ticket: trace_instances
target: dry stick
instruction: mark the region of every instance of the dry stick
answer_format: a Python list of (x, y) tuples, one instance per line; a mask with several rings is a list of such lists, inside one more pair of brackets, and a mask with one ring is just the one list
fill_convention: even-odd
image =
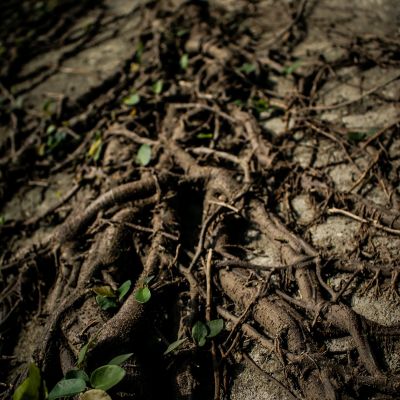
[(382, 153), (382, 150), (381, 150), (376, 154), (374, 159), (366, 169), (360, 176), (350, 189), (349, 192), (351, 192), (361, 184), (367, 175), (371, 170), (378, 162)]
[(217, 209), (214, 213), (210, 215), (202, 225), (201, 231), (199, 235), (199, 239), (195, 254), (192, 259), (192, 260), (188, 268), (190, 272), (191, 271), (197, 262), (203, 250), (206, 232), (210, 224), (216, 217), (219, 213), (221, 209)]
[(212, 112), (220, 116), (228, 121), (232, 123), (236, 123), (237, 121), (229, 115), (226, 113), (213, 107), (209, 106), (205, 104), (197, 103), (173, 103), (172, 106), (176, 109), (196, 108), (200, 109), (204, 109)]
[(292, 399), (296, 400), (300, 399), (294, 395), (296, 394), (293, 393), (277, 379), (271, 374), (263, 370), (247, 353), (243, 352), (242, 354), (244, 358), (248, 363), (250, 365), (254, 368), (261, 372), (267, 379), (273, 382), (279, 386), (281, 390), (282, 390)]
[[(259, 289), (252, 300), (248, 305), (235, 324), (231, 330), (228, 336), (223, 345), (225, 346), (229, 341), (232, 336), (237, 329), (239, 327), (242, 325), (248, 316), (250, 311), (256, 302), (260, 297), (264, 291), (269, 282), (271, 276), (274, 271), (273, 270), (268, 272), (267, 276), (266, 276), (263, 284), (259, 286)], [(227, 358), (230, 353), (233, 349), (236, 342), (239, 336), (236, 336), (231, 345), (228, 349), (223, 356), (223, 358)]]
[[(135, 224), (127, 222), (122, 222), (109, 220), (107, 219), (102, 218), (98, 221), (111, 225), (119, 225), (117, 224), (123, 225), (136, 230), (138, 231), (145, 232), (153, 234), (157, 233), (154, 229)], [(179, 237), (175, 235), (162, 231), (158, 232), (164, 236), (172, 240), (177, 241), (179, 240)]]
[(348, 106), (359, 101), (368, 96), (381, 89), (387, 85), (395, 81), (400, 78), (400, 74), (399, 74), (370, 89), (355, 99), (349, 100), (341, 103), (330, 105), (318, 105), (314, 106), (304, 109), (305, 110), (316, 110), (321, 111), (332, 110)]
[(304, 13), (307, 2), (307, 0), (302, 0), (297, 10), (295, 18), (285, 27), (283, 28), (275, 34), (274, 34), (272, 38), (267, 41), (263, 43), (263, 48), (265, 48), (271, 45), (276, 41), (282, 37), (294, 27), (300, 19)]
[[(118, 186), (101, 195), (83, 211), (70, 217), (56, 230), (54, 238), (57, 242), (62, 242), (70, 240), (91, 223), (95, 218), (98, 212), (107, 208), (112, 205), (121, 203), (138, 198), (144, 198), (149, 196), (156, 191), (156, 180), (152, 177), (150, 178), (144, 178), (138, 181), (132, 182)], [(165, 183), (168, 179), (168, 173), (160, 173), (159, 179), (160, 183)]]
[[(208, 249), (206, 265), (205, 271), (206, 279), (206, 319), (209, 323), (211, 320), (211, 314), (212, 292), (211, 278), (212, 258), (212, 249)], [(220, 400), (220, 379), (219, 368), (217, 360), (216, 347), (215, 342), (212, 338), (211, 343), (211, 353), (213, 362), (214, 378), (214, 400)]]
[(72, 187), (70, 191), (65, 194), (57, 203), (45, 210), (43, 212), (36, 216), (34, 216), (30, 218), (24, 222), (24, 225), (36, 224), (37, 222), (45, 217), (54, 211), (67, 201), (78, 191), (80, 187), (80, 183), (77, 183)]
[(198, 154), (204, 154), (208, 155), (209, 154), (214, 156), (217, 157), (225, 159), (240, 166), (242, 169), (244, 174), (244, 178), (245, 182), (250, 182), (250, 173), (249, 169), (248, 164), (245, 160), (240, 159), (240, 158), (229, 153), (208, 148), (204, 147), (198, 147), (193, 149), (192, 148), (193, 153)]
[(399, 119), (394, 122), (388, 125), (377, 132), (372, 136), (365, 142), (363, 143), (362, 148), (363, 149), (365, 149), (370, 143), (374, 141), (382, 135), (388, 130), (396, 125), (397, 125), (400, 123), (400, 119)]
[(270, 265), (272, 266), (256, 264), (246, 261), (236, 259), (219, 261), (215, 266), (219, 268), (226, 267), (234, 267), (250, 269), (261, 270), (275, 270), (293, 268), (303, 268), (312, 265), (317, 261), (317, 257), (313, 256), (306, 256), (297, 261), (297, 262), (285, 265), (284, 264), (280, 265)]
[(135, 143), (146, 144), (151, 145), (149, 146), (154, 146), (158, 144), (158, 141), (147, 138), (142, 137), (137, 134), (136, 133), (125, 128), (117, 124), (118, 125), (113, 125), (105, 132), (105, 136), (119, 135), (127, 138), (135, 142)]
[(384, 226), (379, 223), (375, 220), (371, 219), (365, 219), (354, 214), (348, 211), (336, 208), (332, 208), (328, 209), (328, 214), (337, 214), (346, 216), (355, 220), (362, 223), (371, 224), (376, 228), (380, 229), (392, 234), (399, 235), (400, 235), (400, 230), (395, 229)]
[(338, 144), (341, 147), (345, 154), (347, 159), (349, 160), (351, 164), (355, 166), (361, 174), (361, 170), (351, 157), (343, 143), (343, 142), (331, 134), (327, 132), (319, 127), (308, 121), (305, 121), (305, 124), (313, 130), (319, 133)]

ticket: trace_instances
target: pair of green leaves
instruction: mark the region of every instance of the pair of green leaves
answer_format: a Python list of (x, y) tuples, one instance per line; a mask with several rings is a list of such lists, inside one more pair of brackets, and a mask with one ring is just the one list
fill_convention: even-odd
[(200, 322), (202, 321), (197, 321), (194, 325), (192, 329), (192, 337), (196, 344), (200, 347), (205, 346), (207, 338), (212, 338), (218, 335), (223, 329), (224, 323), (222, 319), (218, 319), (214, 320), (208, 321), (206, 323)]
[(129, 291), (131, 286), (131, 281), (127, 280), (115, 291), (109, 286), (101, 286), (93, 288), (93, 291), (97, 294), (96, 301), (102, 310), (106, 310), (118, 307), (119, 303), (121, 303)]
[[(205, 323), (197, 321), (192, 328), (192, 337), (195, 343), (200, 347), (204, 346), (207, 340), (216, 336), (222, 331), (224, 327), (224, 323), (222, 319), (215, 319), (217, 320), (212, 320)], [(177, 340), (170, 344), (164, 353), (165, 355), (174, 351), (184, 343), (188, 338), (183, 338)]]
[(89, 386), (102, 391), (107, 391), (119, 383), (125, 376), (126, 372), (120, 365), (132, 356), (133, 353), (128, 353), (113, 358), (109, 363), (98, 368), (91, 373), (90, 378), (85, 371), (77, 369), (68, 372), (63, 379), (56, 384), (49, 394), (48, 400), (54, 400), (59, 398), (72, 396), (82, 392)]

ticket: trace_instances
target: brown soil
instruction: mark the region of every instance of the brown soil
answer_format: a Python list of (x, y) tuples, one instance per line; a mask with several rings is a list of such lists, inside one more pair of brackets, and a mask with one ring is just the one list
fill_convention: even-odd
[[(125, 0), (20, 2), (9, 0), (0, 6), (5, 23), (0, 29), (0, 169), (0, 299), (0, 395), (7, 400), (24, 377), (31, 360), (39, 366), (49, 389), (75, 366), (81, 348), (90, 341), (84, 369), (90, 371), (122, 353), (134, 353), (123, 365), (128, 375), (109, 393), (113, 399), (267, 399), (396, 399), (400, 389), (399, 199), (400, 139), (399, 5), (397, 1), (192, 1), (174, 0), (130, 2)], [(130, 292), (115, 308), (104, 310), (96, 303), (96, 287), (108, 286), (115, 290), (128, 279), (133, 283)], [(224, 330), (201, 347), (191, 338), (193, 324), (223, 318)], [(137, 302), (137, 292), (148, 284), (152, 296), (146, 304)], [(188, 337), (176, 351), (163, 355), (170, 342)], [(151, 151), (150, 160), (137, 158), (146, 149)]]

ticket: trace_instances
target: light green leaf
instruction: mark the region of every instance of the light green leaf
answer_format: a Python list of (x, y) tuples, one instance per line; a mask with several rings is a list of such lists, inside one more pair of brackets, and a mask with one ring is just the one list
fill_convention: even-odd
[(93, 158), (95, 160), (93, 161), (98, 161), (100, 157), (103, 144), (102, 139), (101, 137), (98, 137), (91, 145), (88, 152), (88, 156)]
[(181, 29), (176, 32), (176, 36), (180, 37), (185, 35), (189, 33), (189, 30), (187, 29)]
[(127, 280), (119, 287), (117, 291), (118, 293), (118, 297), (119, 301), (122, 301), (123, 299), (129, 291), (131, 286), (131, 281), (129, 280)]
[(180, 59), (180, 65), (183, 70), (186, 70), (188, 67), (189, 62), (189, 58), (188, 53), (187, 55), (186, 53), (182, 55)]
[(51, 124), (52, 125), (49, 125), (46, 131), (46, 134), (50, 135), (51, 134), (55, 132), (57, 128), (55, 125)]
[(13, 395), (13, 400), (39, 400), (40, 396), (40, 390), (42, 381), (41, 380), (41, 376), (39, 368), (32, 362), (29, 366), (28, 375), (26, 379), (18, 386)]
[(105, 297), (116, 297), (116, 295), (114, 291), (110, 286), (106, 285), (104, 286), (100, 286), (92, 288), (93, 292), (94, 292), (98, 295)]
[(71, 379), (82, 379), (86, 382), (89, 382), (89, 377), (85, 371), (78, 369), (74, 369), (69, 371), (65, 374), (64, 379), (68, 380)]
[(90, 341), (81, 348), (78, 356), (77, 365), (80, 366), (83, 362), (86, 356), (87, 351), (88, 351)]
[(294, 74), (292, 73), (302, 65), (302, 61), (300, 60), (295, 61), (295, 62), (288, 66), (283, 69), (284, 74), (289, 75)]
[(257, 112), (260, 113), (266, 111), (270, 108), (268, 101), (267, 101), (264, 99), (253, 99), (253, 105)]
[(139, 95), (135, 93), (128, 96), (123, 99), (123, 103), (128, 106), (133, 106), (139, 103), (140, 101), (140, 97)]
[(200, 133), (195, 136), (199, 139), (212, 139), (213, 137), (213, 133)]
[(154, 279), (155, 275), (153, 275), (146, 277), (144, 280), (144, 285), (147, 285)]
[(115, 357), (111, 360), (109, 361), (108, 365), (120, 365), (131, 357), (134, 353), (126, 353), (128, 354), (123, 354)]
[(240, 107), (244, 106), (244, 102), (242, 100), (238, 99), (237, 99), (233, 101), (233, 105), (234, 104), (239, 107)]
[(78, 394), (82, 392), (86, 389), (86, 384), (85, 380), (77, 378), (79, 379), (63, 379), (57, 383), (51, 391), (48, 396), (48, 400), (52, 400), (63, 397), (67, 397), (72, 396)]
[(200, 321), (197, 321), (194, 325), (192, 329), (192, 336), (197, 345), (201, 347), (206, 343), (206, 338), (208, 334), (208, 330), (206, 325)]
[(97, 389), (91, 389), (80, 395), (79, 400), (112, 400), (110, 396), (103, 390)]
[(96, 301), (102, 310), (107, 310), (112, 308), (116, 308), (118, 306), (116, 302), (113, 298), (101, 296), (102, 295), (98, 295), (97, 297), (96, 295)]
[(216, 336), (223, 330), (224, 326), (224, 321), (221, 319), (215, 319), (217, 320), (212, 320), (206, 323), (209, 329), (209, 332), (207, 336), (207, 337), (211, 338)]
[(151, 147), (147, 144), (142, 144), (139, 148), (136, 158), (136, 162), (141, 165), (143, 166), (147, 166), (150, 163), (151, 159)]
[(164, 353), (165, 356), (167, 354), (174, 351), (175, 350), (183, 343), (188, 339), (186, 338), (182, 338), (184, 339), (179, 339), (171, 343), (168, 347)]
[(153, 92), (157, 95), (158, 95), (162, 92), (163, 88), (163, 79), (162, 81), (161, 79), (152, 84), (152, 88)]
[(145, 303), (149, 301), (151, 297), (151, 293), (150, 289), (146, 286), (145, 287), (138, 289), (136, 293), (135, 294), (135, 298), (137, 302), (141, 303)]
[(256, 65), (254, 64), (248, 63), (244, 63), (240, 68), (239, 70), (242, 72), (247, 73), (245, 74), (250, 74), (250, 73), (255, 71), (256, 69)]
[(90, 381), (92, 387), (96, 389), (100, 389), (105, 391), (111, 388), (120, 382), (124, 377), (126, 373), (124, 369), (119, 366), (115, 365), (105, 365), (98, 368), (91, 374)]

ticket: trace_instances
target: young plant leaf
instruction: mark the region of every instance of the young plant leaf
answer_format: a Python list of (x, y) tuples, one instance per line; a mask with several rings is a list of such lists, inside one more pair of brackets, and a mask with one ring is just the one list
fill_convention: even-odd
[(143, 281), (146, 286), (154, 279), (155, 275), (151, 275), (151, 276), (146, 277)]
[(40, 400), (40, 394), (41, 384), (42, 384), (40, 371), (38, 367), (32, 362), (29, 366), (27, 378), (18, 386), (13, 395), (12, 400)]
[(128, 354), (123, 354), (115, 357), (111, 360), (109, 361), (108, 365), (120, 365), (131, 357), (134, 353), (126, 353)]
[(140, 96), (137, 94), (135, 93), (128, 96), (123, 99), (123, 103), (128, 106), (132, 106), (137, 105), (140, 101)]
[(118, 293), (118, 297), (119, 301), (122, 301), (123, 299), (129, 291), (131, 287), (131, 281), (129, 280), (127, 280), (119, 287), (117, 291)]
[(118, 306), (116, 302), (113, 298), (101, 296), (102, 295), (98, 295), (97, 297), (96, 295), (96, 301), (100, 308), (105, 311), (106, 310), (110, 309), (115, 308)]
[(208, 334), (208, 330), (206, 325), (200, 321), (197, 321), (194, 325), (192, 329), (192, 336), (196, 344), (200, 347), (204, 346), (206, 342), (206, 338)]
[(86, 382), (89, 382), (89, 377), (85, 371), (78, 369), (74, 369), (69, 371), (65, 374), (64, 379), (68, 380), (71, 379), (82, 379)]
[(81, 366), (86, 356), (87, 350), (88, 352), (89, 344), (91, 342), (87, 342), (84, 346), (83, 345), (79, 352), (77, 363), (78, 366)]
[(92, 143), (88, 151), (88, 156), (92, 158), (93, 158), (94, 161), (98, 161), (100, 157), (103, 144), (102, 142), (102, 138), (100, 137), (99, 137)]
[(96, 389), (100, 389), (106, 391), (119, 383), (124, 377), (126, 373), (124, 369), (119, 366), (115, 365), (105, 365), (98, 368), (91, 374), (90, 381), (92, 387)]
[(152, 85), (152, 89), (154, 93), (154, 94), (158, 95), (162, 92), (163, 88), (163, 80), (159, 79), (161, 80), (158, 80)]
[(48, 396), (48, 400), (52, 400), (63, 397), (67, 397), (72, 396), (78, 394), (82, 392), (86, 389), (86, 382), (82, 379), (78, 378), (76, 379), (63, 379), (57, 383), (51, 391)]
[(348, 132), (348, 139), (353, 142), (357, 142), (361, 141), (365, 138), (367, 134), (364, 132), (355, 132), (351, 131), (353, 132)]
[(189, 62), (189, 58), (188, 53), (187, 55), (186, 53), (182, 55), (180, 59), (180, 65), (183, 70), (186, 70), (188, 67)]
[(145, 287), (138, 289), (136, 293), (135, 292), (135, 297), (136, 301), (143, 304), (149, 301), (151, 297), (151, 293), (150, 289), (146, 286)]
[(110, 396), (103, 390), (97, 389), (91, 389), (80, 395), (80, 396), (79, 400), (112, 400)]
[(223, 329), (224, 327), (224, 321), (221, 319), (215, 319), (217, 320), (212, 320), (208, 322), (207, 321), (207, 325), (209, 330), (207, 337), (210, 338), (217, 336)]
[(165, 355), (169, 353), (174, 351), (175, 350), (183, 343), (188, 339), (186, 338), (182, 338), (184, 339), (179, 339), (171, 343), (163, 354)]
[(195, 136), (199, 139), (212, 139), (213, 137), (213, 133), (200, 133)]
[(136, 162), (141, 165), (143, 166), (147, 166), (150, 163), (151, 159), (151, 147), (147, 144), (142, 144), (139, 148), (136, 158)]
[(246, 74), (250, 74), (250, 73), (255, 71), (257, 65), (249, 63), (244, 63), (240, 68), (239, 70), (242, 72), (244, 72)]
[(267, 111), (270, 107), (267, 101), (263, 99), (253, 99), (253, 106), (258, 113), (261, 113)]
[(110, 298), (116, 297), (116, 295), (113, 289), (109, 286), (105, 286), (107, 285), (103, 286), (100, 286), (92, 288), (93, 292), (94, 292), (98, 295), (102, 296), (103, 297), (112, 297)]
[(294, 74), (292, 73), (302, 65), (302, 61), (300, 60), (298, 60), (296, 61), (290, 65), (284, 68), (283, 71), (285, 75), (289, 75)]

